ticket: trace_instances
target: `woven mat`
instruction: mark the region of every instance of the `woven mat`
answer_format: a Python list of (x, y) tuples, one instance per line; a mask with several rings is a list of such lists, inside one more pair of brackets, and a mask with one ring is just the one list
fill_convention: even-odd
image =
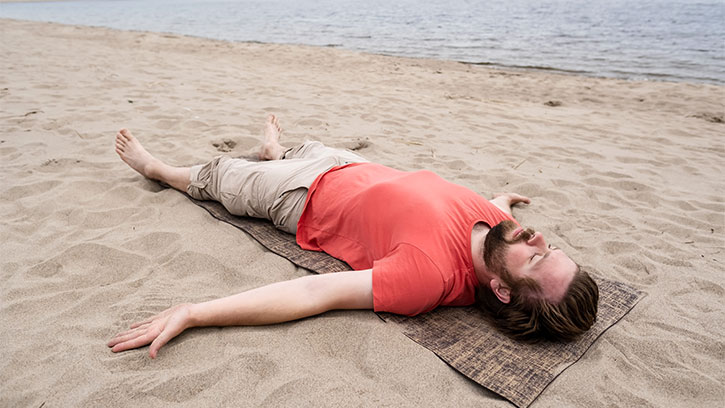
[[(406, 336), (431, 351), (456, 370), (486, 388), (500, 395), (519, 407), (528, 407), (557, 376), (581, 357), (601, 334), (627, 314), (644, 294), (622, 283), (596, 278), (600, 291), (599, 310), (596, 324), (579, 340), (569, 343), (546, 342), (533, 345), (514, 341), (501, 334), (488, 323), (475, 307), (440, 307), (432, 312), (414, 317), (408, 317), (385, 313), (378, 314), (383, 320), (396, 324)], [(348, 265), (324, 253), (302, 250), (297, 244), (294, 236), (277, 230), (269, 221), (231, 215), (221, 204), (211, 201), (199, 201), (188, 197), (196, 204), (206, 209), (213, 217), (235, 226), (248, 233), (269, 250), (289, 260), (296, 265), (318, 273), (325, 273), (351, 270)]]

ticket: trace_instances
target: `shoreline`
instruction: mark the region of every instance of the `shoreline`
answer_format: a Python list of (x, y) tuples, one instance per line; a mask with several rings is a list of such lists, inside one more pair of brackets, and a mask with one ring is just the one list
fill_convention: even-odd
[[(268, 42), (249, 40), (228, 40), (198, 35), (184, 34), (175, 32), (122, 29), (99, 25), (89, 25), (69, 24), (50, 21), (41, 21), (6, 18), (0, 18), (0, 20), (22, 21), (33, 23), (41, 23), (65, 25), (77, 27), (99, 28), (122, 31), (171, 35), (206, 40), (245, 44), (258, 44), (281, 45), (339, 49), (354, 52), (385, 57), (402, 58), (417, 60), (428, 60), (444, 62), (450, 62), (473, 66), (486, 67), (496, 70), (518, 72), (536, 72), (560, 75), (571, 75), (592, 78), (631, 81), (683, 83), (701, 84), (719, 86), (725, 86), (725, 79), (709, 78), (682, 78), (667, 74), (652, 73), (638, 74), (643, 77), (638, 77), (633, 73), (622, 73), (621, 76), (615, 75), (606, 75), (584, 70), (562, 68), (551, 66), (507, 65), (494, 62), (474, 62), (451, 59), (390, 54), (391, 53), (367, 51), (355, 48), (348, 48), (338, 44), (316, 45), (300, 43)], [(44, 2), (39, 0), (11, 0), (5, 2)], [(53, 2), (63, 2), (75, 0), (49, 0)]]
[(255, 406), (512, 406), (508, 402), (468, 380), (370, 311), (339, 311), (276, 326), (193, 329), (168, 344), (154, 361), (146, 348), (113, 355), (104, 342), (130, 324), (180, 302), (200, 302), (307, 274), (229, 225), (218, 222), (179, 193), (161, 188), (130, 170), (112, 150), (116, 130), (127, 126), (151, 153), (175, 165), (202, 163), (220, 154), (239, 156), (258, 148), (265, 114), (279, 115), (286, 147), (314, 138), (334, 147), (353, 148), (369, 160), (404, 170), (426, 169), (488, 197), (501, 190), (531, 196), (532, 203), (513, 210), (520, 224), (534, 227), (593, 274), (626, 283), (648, 294), (637, 306), (594, 343), (579, 361), (559, 375), (535, 402), (536, 407), (617, 405), (624, 406), (720, 406), (724, 390), (722, 329), (725, 325), (723, 250), (725, 243), (724, 129), (725, 86), (692, 83), (640, 81), (500, 70), (448, 61), (383, 56), (327, 47), (232, 42), (177, 35), (0, 19), (3, 26), (0, 143), (5, 184), (0, 189), (0, 238), (2, 242), (0, 324), (2, 355), (0, 406), (167, 406), (171, 404), (218, 406), (239, 400)]

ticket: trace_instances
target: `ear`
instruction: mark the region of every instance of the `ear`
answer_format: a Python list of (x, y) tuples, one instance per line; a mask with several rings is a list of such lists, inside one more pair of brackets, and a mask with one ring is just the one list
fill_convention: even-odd
[(510, 302), (510, 289), (499, 281), (496, 277), (490, 281), (490, 286), (492, 290), (497, 297), (502, 303), (507, 304)]

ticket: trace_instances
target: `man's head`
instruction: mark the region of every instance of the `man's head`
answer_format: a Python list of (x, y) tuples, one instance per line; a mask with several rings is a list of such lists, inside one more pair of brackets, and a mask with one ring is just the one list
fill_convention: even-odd
[(527, 340), (547, 339), (554, 340), (571, 340), (590, 328), (596, 319), (598, 296), (598, 287), (591, 277), (559, 249), (548, 245), (541, 234), (530, 229), (525, 230), (512, 221), (504, 221), (489, 231), (484, 242), (484, 261), (489, 272), (493, 277), (489, 283), (481, 285), (477, 293), (479, 305), (501, 330), (516, 338)]

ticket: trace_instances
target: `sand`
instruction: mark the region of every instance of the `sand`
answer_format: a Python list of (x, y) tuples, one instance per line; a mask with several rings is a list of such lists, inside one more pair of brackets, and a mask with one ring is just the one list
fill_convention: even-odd
[(1, 264), (0, 317), (0, 406), (219, 406), (507, 406), (511, 404), (466, 379), (371, 312), (331, 312), (315, 318), (268, 327), (191, 329), (165, 347), (154, 361), (145, 348), (113, 355), (104, 343), (127, 325), (179, 302), (207, 300), (308, 273), (267, 251), (235, 228), (219, 222), (177, 192), (160, 188), (129, 169), (112, 151), (114, 133), (128, 126), (151, 152), (176, 165), (201, 162), (221, 153), (239, 155), (256, 148), (266, 112), (280, 115), (286, 145), (312, 138), (333, 146), (355, 147), (369, 159), (404, 170), (427, 168), (485, 195), (504, 190), (530, 195), (534, 203), (514, 212), (521, 223), (537, 228), (594, 274), (628, 283), (649, 294), (636, 308), (595, 343), (582, 359), (554, 381), (533, 406), (720, 406), (725, 398), (725, 320), (723, 267), (725, 242), (724, 134), (725, 87), (699, 84), (630, 81), (498, 70), (452, 62), (379, 56), (329, 48), (223, 42), (171, 35), (2, 20), (0, 75), (0, 214)]

